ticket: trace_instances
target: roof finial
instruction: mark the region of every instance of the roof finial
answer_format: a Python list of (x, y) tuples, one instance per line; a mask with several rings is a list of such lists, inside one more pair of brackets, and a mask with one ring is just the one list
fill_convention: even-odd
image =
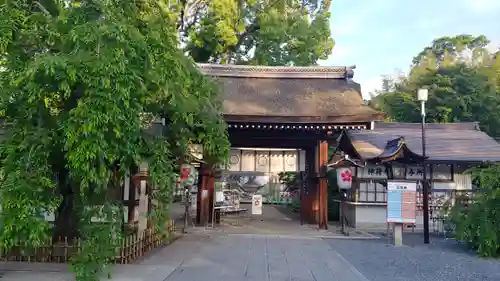
[(354, 74), (354, 70), (356, 67), (357, 66), (354, 65), (346, 67), (344, 75), (345, 79), (353, 79)]

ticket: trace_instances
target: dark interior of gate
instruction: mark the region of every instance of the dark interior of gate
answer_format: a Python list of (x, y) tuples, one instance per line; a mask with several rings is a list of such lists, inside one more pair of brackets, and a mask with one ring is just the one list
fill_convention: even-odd
[[(228, 212), (222, 219), (223, 223), (234, 226), (249, 224), (262, 228), (272, 228), (278, 221), (280, 226), (288, 224), (314, 224), (321, 228), (327, 228), (328, 222), (327, 189), (327, 179), (321, 171), (329, 158), (329, 147), (335, 147), (335, 142), (342, 130), (363, 130), (371, 128), (372, 121), (381, 119), (380, 113), (365, 105), (361, 96), (359, 84), (352, 81), (353, 73), (352, 68), (344, 67), (271, 67), (215, 65), (199, 65), (203, 73), (214, 78), (221, 88), (223, 109), (231, 144), (231, 150), (226, 169), (227, 179), (222, 187), (218, 186), (214, 190), (214, 180), (202, 183), (201, 190), (208, 190), (211, 202), (199, 202), (198, 222), (203, 214), (203, 208), (209, 208), (205, 214), (211, 219), (215, 202), (223, 200), (233, 205), (233, 212)], [(219, 196), (221, 190), (224, 198)]]

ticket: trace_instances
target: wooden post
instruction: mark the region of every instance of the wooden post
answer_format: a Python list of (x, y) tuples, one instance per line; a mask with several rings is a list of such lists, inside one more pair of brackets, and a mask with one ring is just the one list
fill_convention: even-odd
[(213, 211), (214, 205), (214, 192), (215, 176), (214, 171), (212, 168), (210, 173), (207, 187), (208, 191), (208, 221), (211, 222), (212, 220)]
[(302, 198), (301, 207), (301, 211), (304, 219), (306, 223), (311, 224), (316, 224), (315, 206), (316, 191), (315, 178), (315, 153), (314, 146), (310, 146), (305, 149), (306, 153), (306, 159), (305, 175), (305, 181), (304, 185), (307, 190), (307, 193), (303, 194)]
[(317, 159), (316, 170), (318, 181), (318, 185), (317, 189), (318, 195), (318, 225), (319, 229), (328, 229), (328, 198), (327, 189), (328, 179), (321, 176), (321, 170), (324, 165), (328, 163), (328, 143), (326, 140), (318, 141), (317, 148)]
[(209, 216), (210, 205), (209, 200), (209, 194), (210, 178), (213, 177), (213, 173), (211, 172), (211, 168), (204, 164), (201, 169), (202, 181), (198, 189), (197, 198), (197, 204), (196, 221), (198, 225), (206, 226), (208, 222)]
[(135, 217), (136, 198), (135, 196), (136, 192), (137, 184), (130, 176), (126, 176), (125, 180), (129, 183), (125, 185), (125, 189), (129, 191), (125, 191), (126, 196), (125, 200), (127, 200), (128, 216), (128, 223), (129, 227), (133, 228), (135, 224)]
[(206, 188), (207, 183), (207, 179), (206, 174), (205, 176), (206, 171), (205, 167), (201, 166), (203, 167), (200, 170), (201, 177), (202, 179), (198, 187), (197, 194), (196, 215), (196, 224), (198, 225), (202, 225), (204, 220), (203, 216), (204, 214), (202, 206), (203, 202), (202, 197), (202, 193)]

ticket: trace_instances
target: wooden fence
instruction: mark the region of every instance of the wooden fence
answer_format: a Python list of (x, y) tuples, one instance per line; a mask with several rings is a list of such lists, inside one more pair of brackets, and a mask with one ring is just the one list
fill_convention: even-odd
[[(7, 251), (1, 249), (0, 256), (0, 261), (38, 262), (59, 263), (68, 263), (74, 255), (78, 253), (81, 243), (80, 239), (69, 239), (66, 237), (62, 237), (55, 242), (49, 241), (34, 249), (24, 249), (20, 246), (16, 246)], [(166, 224), (166, 235), (152, 228), (146, 230), (140, 235), (137, 233), (129, 234), (122, 237), (122, 243), (118, 250), (113, 262), (117, 264), (128, 264), (138, 259), (151, 250), (158, 248), (171, 242), (174, 238), (176, 234), (176, 230), (174, 220)]]

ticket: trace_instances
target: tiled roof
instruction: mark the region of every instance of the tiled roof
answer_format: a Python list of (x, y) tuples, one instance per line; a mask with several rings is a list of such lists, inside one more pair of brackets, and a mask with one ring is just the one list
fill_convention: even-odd
[[(493, 161), (500, 161), (500, 144), (483, 132), (479, 130), (477, 123), (447, 123), (443, 124), (426, 124), (426, 153), (430, 161), (459, 161), (470, 162)], [(421, 131), (421, 124), (415, 123), (396, 123), (376, 122), (375, 127), (373, 131), (349, 131), (348, 135), (355, 149), (362, 158), (367, 159), (375, 157), (382, 153), (384, 148), (388, 141), (403, 136), (409, 148), (413, 153), (422, 154)]]
[(293, 122), (307, 121), (336, 122), (366, 122), (382, 119), (381, 113), (365, 105), (361, 96), (360, 85), (352, 81), (352, 68), (344, 67), (275, 67), (253, 66), (215, 65), (199, 64), (200, 70), (207, 75), (212, 76), (220, 86), (222, 94), (223, 110), (227, 121), (240, 121), (243, 115), (248, 121), (279, 120), (286, 120)]

